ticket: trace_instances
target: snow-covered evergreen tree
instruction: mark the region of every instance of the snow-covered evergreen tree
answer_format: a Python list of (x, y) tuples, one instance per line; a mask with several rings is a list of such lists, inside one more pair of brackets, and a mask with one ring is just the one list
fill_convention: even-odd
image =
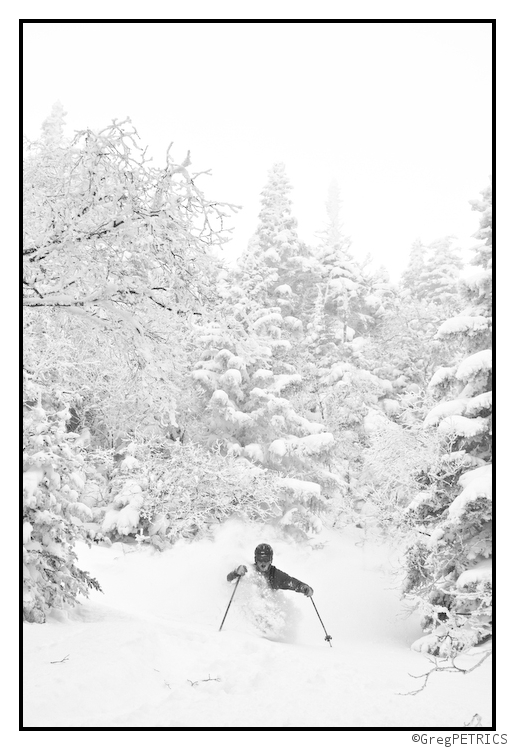
[(421, 273), (414, 291), (418, 298), (442, 306), (449, 311), (459, 305), (459, 276), (463, 266), (463, 261), (459, 252), (453, 245), (453, 237), (444, 237), (429, 243), (427, 250), (426, 261)]
[[(261, 306), (252, 296), (253, 272), (246, 278), (240, 270), (239, 277), (241, 285), (225, 284), (225, 303), (213, 320), (199, 327), (198, 340), (205, 348), (192, 376), (203, 388), (207, 401), (209, 442), (220, 445), (228, 454), (240, 457), (244, 465), (250, 462), (278, 473), (283, 477), (284, 513), (282, 524), (310, 533), (320, 528), (320, 521), (311, 511), (324, 506), (324, 499), (333, 491), (338, 479), (324, 469), (324, 461), (332, 446), (333, 437), (322, 424), (298, 413), (288, 397), (301, 385), (302, 377), (287, 360), (292, 347), (290, 337), (295, 336), (300, 324), (293, 316), (283, 317), (280, 305)], [(284, 288), (279, 294), (286, 295)]]
[(41, 140), (45, 146), (52, 148), (64, 145), (64, 130), (66, 113), (61, 102), (57, 100), (52, 107), (51, 113), (44, 121), (41, 127)]
[(290, 276), (293, 271), (292, 259), (299, 255), (299, 247), (300, 243), (297, 232), (297, 221), (292, 212), (292, 202), (289, 196), (292, 187), (287, 177), (284, 163), (278, 162), (273, 165), (268, 174), (268, 180), (261, 194), (261, 207), (256, 235), (260, 247), (270, 265), (277, 267), (280, 271), (279, 281), (286, 284), (291, 280)]
[[(451, 356), (456, 350), (456, 344), (452, 342), (444, 342), (435, 338), (437, 332), (444, 319), (444, 312), (441, 305), (430, 302), (424, 302), (403, 291), (393, 288), (383, 306), (384, 312), (372, 331), (367, 352), (370, 370), (380, 378), (390, 380), (392, 387), (383, 404), (387, 409), (395, 409), (396, 416), (405, 424), (414, 424), (422, 419), (427, 411), (427, 384), (443, 356)], [(397, 406), (389, 402), (393, 399)]]
[(91, 509), (79, 500), (86, 478), (82, 443), (78, 434), (67, 432), (66, 425), (69, 415), (66, 396), (60, 388), (43, 390), (28, 379), (26, 383), (24, 408), (23, 533), (23, 613), (25, 621), (43, 623), (50, 608), (62, 608), (68, 604), (74, 604), (79, 594), (87, 596), (89, 588), (100, 588), (97, 581), (76, 565), (77, 557), (73, 549), (76, 539), (89, 540), (85, 523), (91, 519)]
[(276, 295), (276, 289), (290, 290), (287, 297), (279, 294), (279, 302), (285, 315), (294, 315), (304, 322), (309, 314), (310, 307), (316, 294), (316, 286), (314, 276), (316, 261), (309, 247), (299, 239), (297, 231), (297, 221), (293, 213), (290, 195), (292, 187), (286, 174), (285, 165), (280, 162), (273, 165), (268, 174), (268, 180), (261, 194), (261, 208), (258, 219), (258, 227), (239, 263), (240, 267), (247, 273), (257, 262), (269, 297)]
[(491, 336), (492, 332), (492, 278), (491, 187), (483, 191), (483, 201), (472, 201), (473, 209), (482, 212), (481, 227), (474, 237), (483, 240), (470, 263), (473, 267), (463, 278), (463, 293), (468, 305), (460, 314), (449, 319), (442, 324), (437, 333), (437, 338), (443, 340), (456, 340), (461, 344), (462, 360), (438, 370), (433, 377), (430, 385), (437, 393), (451, 390), (451, 394), (457, 396), (450, 401), (443, 401), (430, 412), (425, 420), (427, 425), (439, 424), (439, 429), (455, 436), (457, 448), (488, 463), (491, 459), (491, 416), (492, 368)]
[(303, 408), (308, 410), (327, 426), (336, 439), (331, 461), (331, 470), (340, 476), (347, 504), (356, 487), (365, 435), (364, 421), (370, 408), (379, 408), (378, 400), (393, 388), (390, 383), (375, 376), (370, 370), (370, 360), (366, 353), (369, 345), (368, 335), (379, 316), (383, 313), (382, 296), (388, 286), (383, 277), (369, 272), (365, 264), (359, 265), (352, 255), (350, 238), (344, 234), (338, 185), (332, 181), (326, 206), (327, 224), (320, 237), (314, 278), (316, 282), (317, 294), (309, 321), (303, 351), (308, 368), (304, 367), (306, 387), (294, 400)]
[(481, 212), (480, 230), (475, 236), (483, 241), (477, 249), (472, 263), (474, 267), (465, 277), (464, 286), (469, 305), (461, 314), (446, 321), (439, 328), (437, 338), (461, 341), (461, 357), (455, 357), (434, 373), (430, 386), (439, 400), (426, 416), (424, 426), (437, 431), (447, 443), (447, 449), (431, 473), (425, 477), (424, 486), (409, 508), (414, 518), (429, 537), (412, 545), (408, 551), (406, 592), (417, 601), (425, 612), (425, 626), (431, 633), (414, 646), (438, 654), (452, 654), (487, 638), (491, 632), (492, 479), (491, 448), (492, 378), (491, 327), (492, 317), (491, 288), (492, 282), (491, 187), (483, 191), (483, 201), (472, 201), (473, 209)]
[(427, 249), (419, 237), (412, 243), (407, 266), (401, 276), (401, 286), (411, 294), (413, 294), (418, 285), (419, 280), (425, 268), (425, 262), (427, 253)]
[(322, 334), (323, 346), (327, 347), (330, 339), (334, 347), (345, 343), (352, 338), (356, 325), (358, 297), (363, 288), (360, 271), (350, 252), (351, 239), (343, 234), (341, 214), (341, 203), (337, 185), (334, 181), (330, 187), (326, 208), (328, 220), (326, 229), (322, 234), (322, 243), (319, 249), (318, 258), (320, 265), (320, 274), (319, 291), (323, 296)]
[(401, 287), (407, 295), (426, 304), (438, 305), (446, 316), (455, 311), (459, 305), (459, 276), (464, 264), (460, 253), (454, 246), (454, 237), (447, 236), (433, 241), (425, 246), (419, 238), (413, 243), (408, 265), (401, 278)]
[(459, 309), (460, 299), (459, 277), (462, 266), (460, 254), (453, 248), (453, 237), (445, 237), (426, 245), (419, 238), (413, 243), (408, 265), (397, 288), (389, 284), (388, 297), (383, 297), (382, 312), (373, 329), (369, 351), (372, 372), (382, 378), (391, 379), (394, 389), (394, 395), (389, 395), (384, 403), (393, 409), (392, 398), (397, 401), (396, 413), (404, 423), (413, 425), (419, 420), (427, 406), (426, 391), (427, 383), (442, 357), (452, 357), (456, 349), (455, 342), (436, 340), (435, 336), (441, 324), (454, 312)]
[[(384, 280), (366, 269), (366, 263), (359, 265), (352, 255), (350, 237), (344, 234), (341, 213), (341, 202), (337, 185), (334, 180), (330, 186), (328, 199), (326, 203), (327, 219), (326, 227), (320, 234), (321, 241), (317, 250), (317, 267), (313, 270), (318, 293), (312, 307), (313, 311), (307, 329), (308, 333), (307, 342), (319, 366), (329, 367), (337, 361), (359, 356), (363, 337), (382, 312), (381, 289), (385, 287)], [(355, 336), (358, 340), (356, 344), (351, 343)]]

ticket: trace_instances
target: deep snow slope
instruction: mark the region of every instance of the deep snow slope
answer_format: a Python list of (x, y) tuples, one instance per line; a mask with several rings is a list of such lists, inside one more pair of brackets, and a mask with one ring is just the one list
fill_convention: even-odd
[[(419, 688), (422, 682), (409, 676), (426, 673), (433, 665), (427, 658), (410, 650), (410, 643), (421, 635), (417, 617), (407, 615), (388, 571), (388, 551), (360, 544), (359, 531), (326, 534), (322, 549), (293, 544), (276, 537), (273, 530), (233, 521), (218, 528), (213, 538), (190, 543), (180, 542), (164, 553), (117, 543), (110, 548), (78, 546), (79, 565), (98, 578), (104, 593), (96, 593), (69, 613), (54, 612), (45, 625), (24, 624), (24, 727), (134, 728), (139, 727), (183, 728), (262, 727), (398, 728), (463, 727), (478, 713), (484, 727), (491, 726), (490, 660), (469, 674), (434, 673), (423, 691), (416, 695), (400, 695)], [(251, 602), (249, 578), (242, 579), (221, 633), (219, 627), (234, 586), (226, 581), (226, 573), (240, 563), (251, 563), (254, 546), (263, 540), (274, 545), (276, 566), (313, 586), (314, 600), (333, 642), (330, 649), (311, 602), (304, 596), (288, 592), (283, 595), (289, 614), (288, 642), (264, 639), (244, 612)], [(480, 654), (463, 657), (456, 663), (466, 668), (478, 661)]]

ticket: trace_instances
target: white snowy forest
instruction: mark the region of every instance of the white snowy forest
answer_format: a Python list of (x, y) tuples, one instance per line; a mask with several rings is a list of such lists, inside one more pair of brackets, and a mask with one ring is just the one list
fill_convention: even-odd
[[(369, 259), (358, 260), (345, 230), (345, 211), (336, 181), (312, 197), (327, 209), (316, 243), (305, 243), (298, 234), (287, 163), (272, 163), (261, 193), (257, 227), (233, 265), (225, 262), (223, 253), (238, 208), (204, 193), (204, 173), (195, 171), (194, 156), (167, 153), (166, 166), (156, 167), (148, 156), (130, 119), (65, 136), (65, 111), (58, 103), (43, 124), (39, 140), (24, 142), (23, 330), (23, 612), (25, 645), (25, 726), (79, 727), (262, 727), (487, 726), (491, 720), (492, 556), (491, 372), (492, 286), (491, 187), (486, 174), (483, 194), (462, 196), (477, 214), (477, 246), (465, 254), (449, 235), (424, 242), (414, 236), (409, 262), (398, 283)], [(217, 632), (233, 588), (224, 578), (237, 564), (251, 562), (255, 544), (271, 542), (277, 566), (307, 581), (332, 640), (330, 649), (309, 599), (293, 594), (284, 605), (298, 632), (278, 640), (263, 640), (243, 617), (244, 580), (221, 632)], [(264, 670), (272, 673), (273, 690), (294, 699), (287, 711), (271, 710), (262, 683)], [(115, 658), (118, 682), (110, 684), (99, 670)], [(82, 659), (80, 672), (73, 672), (73, 653)]]

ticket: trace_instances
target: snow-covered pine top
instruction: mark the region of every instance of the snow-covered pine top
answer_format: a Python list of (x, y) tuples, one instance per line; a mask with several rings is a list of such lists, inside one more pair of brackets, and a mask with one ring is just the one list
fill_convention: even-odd
[(274, 241), (279, 244), (290, 243), (288, 242), (296, 241), (296, 235), (291, 229), (285, 228), (275, 234)]
[(267, 401), (274, 397), (269, 393), (268, 394), (265, 390), (256, 387), (256, 388), (251, 389), (250, 393), (249, 395), (254, 398)]
[(265, 369), (263, 368), (259, 368), (254, 372), (252, 376), (252, 380), (270, 381), (275, 376), (272, 370)]
[(242, 375), (239, 369), (228, 368), (223, 374), (220, 379), (222, 381), (226, 383), (230, 383), (232, 385), (240, 385), (242, 381)]
[(307, 457), (319, 454), (330, 447), (334, 442), (334, 436), (330, 433), (322, 433), (315, 435), (310, 435), (299, 438), (292, 436), (277, 439), (272, 442), (269, 447), (269, 452), (275, 460), (280, 460), (287, 455), (293, 455), (301, 459)]
[(489, 329), (489, 320), (482, 316), (472, 316), (460, 315), (446, 320), (438, 329), (435, 335), (435, 339), (443, 338), (460, 333), (478, 333)]
[(438, 427), (439, 432), (446, 434), (452, 434), (468, 438), (472, 438), (488, 432), (490, 427), (488, 419), (479, 417), (473, 418), (457, 415), (452, 415), (444, 418), (440, 423)]
[(492, 391), (487, 391), (471, 398), (467, 401), (465, 414), (468, 416), (474, 416), (481, 411), (486, 410), (491, 410), (492, 406)]
[(469, 399), (473, 397), (477, 393), (477, 389), (475, 387), (473, 382), (471, 383), (466, 383), (462, 390), (457, 396), (458, 399)]
[(376, 409), (369, 408), (369, 409), (363, 420), (363, 428), (366, 434), (371, 434), (388, 426), (395, 424), (385, 416), (384, 413)]
[(283, 488), (287, 493), (292, 495), (302, 503), (307, 501), (312, 498), (319, 498), (321, 493), (321, 488), (318, 483), (292, 478), (282, 478), (277, 481), (278, 486)]
[(269, 420), (274, 427), (282, 432), (286, 432), (295, 433), (301, 437), (323, 433), (326, 428), (321, 424), (310, 420), (303, 417), (296, 412), (292, 406), (289, 400), (275, 396), (268, 391), (258, 388), (253, 388), (250, 395), (260, 403), (249, 415), (256, 423), (263, 419)]
[(455, 375), (457, 367), (455, 366), (451, 367), (439, 367), (432, 377), (430, 381), (428, 386), (430, 389), (435, 388), (451, 380)]
[(348, 275), (358, 279), (361, 275), (357, 265), (347, 257), (346, 251), (338, 252), (330, 248), (326, 251), (322, 251), (321, 258), (324, 265), (330, 269), (329, 274), (329, 278), (336, 278)]
[(449, 517), (455, 519), (459, 518), (466, 508), (467, 504), (480, 498), (492, 499), (492, 464), (476, 468), (463, 474), (458, 481), (464, 489), (454, 500), (448, 508)]
[(263, 315), (256, 320), (251, 326), (253, 330), (257, 331), (261, 328), (272, 324), (279, 325), (279, 326), (283, 323), (283, 319), (281, 314), (277, 312), (272, 312)]
[(209, 404), (213, 406), (223, 407), (230, 406), (234, 407), (235, 406), (231, 401), (227, 393), (220, 389), (218, 389), (213, 392)]
[(358, 352), (363, 350), (366, 344), (366, 339), (362, 337), (355, 337), (351, 343), (351, 347), (353, 352)]
[(382, 303), (381, 299), (376, 295), (374, 294), (370, 294), (365, 297), (365, 304), (370, 308), (375, 309), (379, 307)]
[(474, 268), (472, 269), (468, 269), (463, 275), (461, 281), (466, 287), (472, 291), (482, 292), (487, 288), (488, 288), (492, 281), (492, 269)]
[(239, 369), (227, 369), (219, 378), (218, 385), (231, 393), (238, 400), (243, 397), (243, 393), (240, 387), (242, 380), (242, 375)]
[(253, 461), (263, 464), (265, 463), (263, 447), (257, 443), (249, 443), (243, 448), (242, 453), (245, 457)]
[(427, 427), (436, 425), (445, 417), (456, 415), (463, 415), (467, 406), (467, 401), (464, 399), (457, 399), (449, 401), (443, 402), (435, 406), (427, 415), (422, 426)]
[(292, 346), (290, 341), (286, 339), (276, 339), (269, 342), (270, 346), (274, 352), (279, 349), (289, 350)]
[(341, 291), (346, 290), (352, 291), (358, 288), (358, 284), (352, 280), (343, 276), (339, 277), (334, 277), (328, 280), (328, 287), (337, 291)]
[(297, 427), (299, 431), (305, 435), (318, 434), (324, 432), (326, 428), (323, 424), (312, 421), (301, 416), (292, 409), (287, 412), (286, 415), (291, 423)]
[(302, 382), (302, 378), (299, 374), (295, 373), (296, 374), (282, 374), (276, 375), (272, 383), (268, 384), (268, 390), (273, 393), (279, 393), (290, 386), (294, 384), (298, 384)]
[(277, 251), (273, 248), (270, 248), (264, 252), (264, 257), (270, 262), (274, 262), (279, 263), (281, 259)]
[(492, 351), (489, 349), (474, 353), (461, 362), (457, 369), (455, 377), (459, 380), (469, 380), (475, 377), (483, 371), (492, 369)]
[(491, 559), (483, 560), (473, 567), (461, 573), (456, 582), (456, 586), (461, 590), (471, 584), (479, 583), (483, 581), (492, 581), (492, 560)]
[(426, 504), (430, 504), (433, 498), (432, 492), (427, 491), (423, 491), (416, 494), (412, 501), (406, 506), (405, 511), (407, 512), (415, 509), (422, 505)]
[(296, 373), (296, 369), (295, 366), (285, 362), (278, 362), (276, 367), (276, 371), (279, 373), (285, 373), (292, 374)]
[(198, 382), (208, 391), (212, 391), (216, 389), (218, 385), (218, 376), (213, 372), (209, 370), (205, 369), (199, 369), (192, 372), (192, 378)]
[(231, 425), (234, 429), (242, 429), (252, 422), (252, 416), (240, 410), (225, 391), (219, 389), (214, 391), (208, 403), (208, 409), (222, 414), (223, 418), (227, 424)]
[(322, 384), (327, 385), (332, 385), (340, 380), (344, 377), (346, 373), (350, 373), (354, 368), (350, 363), (344, 362), (335, 362), (331, 367), (329, 373), (324, 372), (320, 371), (321, 379)]
[(283, 320), (284, 325), (289, 329), (293, 331), (297, 331), (302, 329), (302, 321), (294, 316), (285, 316)]
[(248, 378), (246, 366), (244, 359), (240, 356), (233, 355), (227, 362), (227, 367), (231, 369), (235, 369), (239, 370), (242, 374), (242, 376), (246, 379)]

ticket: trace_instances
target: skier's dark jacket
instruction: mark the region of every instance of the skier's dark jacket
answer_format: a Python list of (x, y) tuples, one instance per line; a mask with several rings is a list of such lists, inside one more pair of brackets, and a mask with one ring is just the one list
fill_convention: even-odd
[[(301, 587), (307, 586), (306, 584), (271, 565), (269, 569), (265, 572), (259, 570), (256, 565), (253, 566), (257, 573), (265, 578), (269, 587), (274, 590), (280, 589), (287, 590), (292, 590), (299, 593), (303, 593)], [(226, 577), (229, 582), (239, 576), (235, 571), (231, 571)]]

